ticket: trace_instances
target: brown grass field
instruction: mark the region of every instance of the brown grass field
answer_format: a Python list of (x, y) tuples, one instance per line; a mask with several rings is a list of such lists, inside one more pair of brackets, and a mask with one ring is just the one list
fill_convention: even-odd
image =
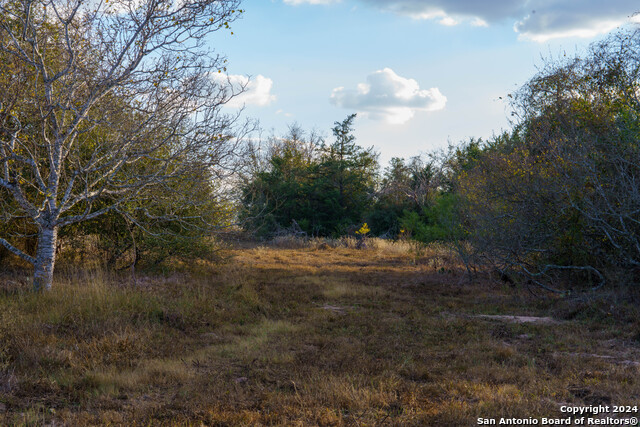
[(392, 425), (471, 426), (480, 418), (567, 417), (559, 411), (562, 405), (640, 405), (640, 320), (636, 297), (608, 289), (597, 296), (578, 294), (569, 298), (535, 297), (524, 290), (482, 280), (470, 284), (452, 256), (442, 248), (433, 247), (416, 253), (405, 245), (378, 241), (361, 250), (324, 244), (237, 245), (226, 252), (227, 261), (218, 265), (198, 264), (182, 272), (132, 277), (60, 266), (52, 292), (34, 295), (23, 272), (5, 270), (0, 277), (0, 425), (234, 426), (238, 425), (361, 426)]

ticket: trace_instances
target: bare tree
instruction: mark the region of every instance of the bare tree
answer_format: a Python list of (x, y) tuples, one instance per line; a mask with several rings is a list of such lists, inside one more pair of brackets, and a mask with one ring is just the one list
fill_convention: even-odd
[(36, 290), (49, 289), (52, 285), (56, 244), (60, 228), (118, 210), (152, 187), (171, 188), (170, 182), (192, 175), (224, 172), (229, 165), (238, 141), (232, 133), (238, 117), (221, 114), (220, 107), (234, 95), (232, 86), (217, 84), (210, 74), (225, 71), (226, 59), (206, 48), (207, 35), (227, 27), (238, 16), (240, 0), (0, 0), (0, 68), (0, 190), (2, 215), (22, 218), (37, 229), (37, 250), (31, 255), (12, 244), (9, 237), (0, 239), (1, 245), (35, 266), (34, 285)]

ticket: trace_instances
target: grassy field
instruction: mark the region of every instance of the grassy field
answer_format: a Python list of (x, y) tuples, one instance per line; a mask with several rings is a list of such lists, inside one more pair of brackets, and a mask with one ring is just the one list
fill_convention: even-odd
[(535, 298), (528, 291), (482, 280), (470, 284), (447, 251), (435, 247), (418, 254), (405, 245), (376, 242), (361, 250), (324, 244), (301, 245), (285, 244), (278, 246), (239, 245), (227, 251), (228, 261), (220, 265), (194, 265), (189, 272), (133, 278), (61, 267), (52, 292), (42, 295), (31, 294), (27, 277), (18, 271), (5, 271), (0, 278), (0, 425), (313, 425), (328, 426), (419, 425), (450, 426), (477, 425), (477, 418), (567, 417), (559, 411), (562, 405), (636, 405), (640, 403), (640, 316), (633, 296), (607, 291), (597, 299), (585, 294), (567, 298)]

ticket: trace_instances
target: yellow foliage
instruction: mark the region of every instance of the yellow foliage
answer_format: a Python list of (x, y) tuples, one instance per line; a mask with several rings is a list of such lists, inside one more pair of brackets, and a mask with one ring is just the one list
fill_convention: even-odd
[(367, 223), (365, 222), (361, 228), (357, 231), (355, 233), (359, 235), (365, 236), (366, 234), (370, 232), (370, 228), (369, 228)]

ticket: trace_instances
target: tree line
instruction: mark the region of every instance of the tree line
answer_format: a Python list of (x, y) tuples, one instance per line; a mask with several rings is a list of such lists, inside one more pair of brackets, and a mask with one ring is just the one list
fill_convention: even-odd
[[(144, 259), (153, 265), (173, 255), (204, 256), (211, 251), (211, 230), (237, 223), (261, 239), (288, 232), (308, 236), (344, 236), (368, 225), (371, 234), (389, 239), (406, 238), (425, 243), (440, 241), (453, 245), (470, 274), (491, 270), (507, 280), (557, 292), (567, 292), (564, 282), (595, 289), (606, 283), (635, 283), (640, 269), (640, 33), (636, 30), (621, 31), (594, 45), (582, 56), (552, 61), (510, 97), (514, 128), (486, 140), (472, 139), (437, 153), (405, 159), (395, 158), (383, 169), (373, 148), (359, 146), (353, 135), (354, 114), (335, 124), (329, 141), (292, 125), (285, 136), (271, 139), (262, 147), (242, 138), (251, 128), (236, 115), (225, 114), (221, 108), (242, 89), (213, 76), (226, 71), (226, 59), (207, 47), (206, 36), (228, 28), (241, 12), (238, 0), (192, 0), (177, 3), (164, 0), (89, 2), (78, 0), (0, 0), (0, 253), (3, 258), (13, 254), (34, 267), (34, 288), (50, 289), (59, 243), (93, 239), (110, 267), (133, 265)], [(222, 196), (232, 191), (236, 202)]]
[(332, 129), (335, 143), (328, 145), (316, 139), (301, 139), (299, 129), (293, 129), (288, 136), (272, 141), (264, 162), (242, 185), (242, 214), (247, 228), (264, 237), (286, 230), (294, 225), (309, 236), (340, 236), (366, 222), (374, 235), (392, 238), (407, 237), (423, 242), (443, 241), (453, 245), (470, 273), (489, 268), (505, 280), (564, 294), (572, 290), (559, 284), (573, 283), (573, 288), (596, 289), (607, 283), (630, 284), (637, 282), (640, 265), (640, 31), (621, 31), (590, 47), (583, 56), (551, 61), (510, 98), (514, 125), (511, 130), (487, 139), (472, 139), (438, 153), (406, 160), (395, 158), (380, 172), (374, 151), (357, 146), (351, 133), (352, 115)]

